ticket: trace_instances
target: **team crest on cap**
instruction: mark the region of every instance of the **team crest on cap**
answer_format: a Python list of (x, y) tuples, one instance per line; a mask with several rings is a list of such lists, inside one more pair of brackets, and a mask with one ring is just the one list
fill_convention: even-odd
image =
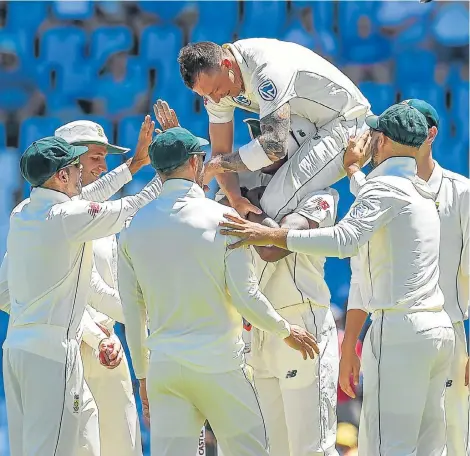
[(232, 97), (233, 101), (238, 104), (244, 105), (245, 106), (249, 106), (251, 105), (251, 101), (243, 95), (241, 94), (236, 97)]
[(98, 136), (103, 137), (105, 136), (103, 128), (99, 125), (96, 125), (96, 128)]
[(272, 80), (267, 80), (260, 84), (259, 88), (258, 86), (258, 91), (261, 97), (262, 98), (267, 101), (272, 101), (276, 98), (277, 94), (277, 89), (275, 85)]

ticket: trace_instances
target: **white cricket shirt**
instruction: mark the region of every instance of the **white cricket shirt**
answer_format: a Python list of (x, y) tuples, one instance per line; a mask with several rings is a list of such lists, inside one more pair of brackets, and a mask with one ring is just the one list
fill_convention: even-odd
[[(440, 241), (439, 270), (439, 284), (445, 299), (444, 308), (449, 315), (453, 324), (468, 319), (469, 306), (470, 270), (469, 227), (470, 195), (470, 181), (466, 177), (442, 168), (435, 160), (435, 166), (430, 178), (427, 183), (434, 195), (440, 220), (440, 228), (441, 236)], [(351, 178), (350, 189), (353, 194), (357, 194), (362, 185), (366, 182), (366, 176), (358, 170)], [(353, 275), (357, 277), (359, 273), (353, 271)]]
[[(370, 107), (369, 103), (352, 81), (335, 66), (312, 51), (297, 44), (273, 39), (251, 38), (224, 45), (229, 48), (235, 57), (241, 70), (245, 91), (237, 97), (225, 97), (217, 104), (208, 99), (204, 101), (211, 123), (226, 123), (232, 121), (235, 107), (257, 113), (262, 119), (289, 101), (292, 115), (306, 119), (318, 128), (339, 117), (349, 120), (358, 118), (366, 113)], [(302, 135), (297, 132), (296, 136), (302, 141)]]
[[(128, 227), (121, 233), (119, 242), (118, 279), (126, 326), (126, 336), (137, 378), (146, 378), (148, 366), (148, 348), (153, 363), (170, 359), (195, 370), (208, 373), (225, 372), (237, 369), (243, 364), (242, 316), (264, 331), (287, 337), (290, 332), (288, 323), (278, 315), (260, 291), (254, 271), (254, 262), (251, 248), (228, 250), (227, 246), (235, 240), (219, 234), (219, 226), (224, 214), (233, 210), (206, 198), (202, 189), (195, 183), (181, 178), (164, 181), (162, 192), (158, 198), (137, 213)], [(147, 338), (147, 316), (149, 333)]]
[(11, 306), (9, 328), (4, 347), (21, 349), (65, 363), (64, 348), (69, 340), (80, 339), (83, 330), (81, 322), (87, 300), (93, 263), (92, 241), (120, 231), (126, 220), (149, 201), (147, 197), (149, 193), (157, 194), (162, 184), (155, 178), (146, 188), (144, 192), (115, 201), (99, 203), (81, 199), (71, 199), (63, 193), (43, 188), (34, 188), (29, 199), (21, 203), (12, 213), (7, 243), (8, 257), (7, 279)]
[(380, 310), (401, 310), (407, 312), (426, 310), (442, 310), (444, 303), (444, 298), (439, 286), (439, 251), (440, 229), (439, 216), (429, 188), (422, 188), (415, 183), (416, 162), (413, 158), (403, 157), (393, 157), (384, 161), (368, 175), (347, 215), (334, 227), (303, 231), (290, 231), (287, 240), (287, 248), (292, 251), (315, 255), (322, 255), (342, 258), (356, 255), (360, 249), (367, 252), (367, 266), (361, 268), (362, 279), (360, 285), (364, 305), (359, 307), (368, 312)]
[[(310, 301), (316, 305), (326, 307), (330, 305), (331, 295), (324, 277), (325, 256), (306, 255), (301, 253), (293, 253), (274, 263), (268, 263), (262, 260), (259, 255), (255, 254), (257, 268), (256, 270), (262, 292), (269, 300), (275, 309), (280, 309), (301, 303)], [(295, 212), (318, 223), (320, 227), (328, 227), (334, 225), (336, 217), (337, 205), (339, 197), (338, 193), (332, 189), (327, 189), (308, 196), (300, 203)]]

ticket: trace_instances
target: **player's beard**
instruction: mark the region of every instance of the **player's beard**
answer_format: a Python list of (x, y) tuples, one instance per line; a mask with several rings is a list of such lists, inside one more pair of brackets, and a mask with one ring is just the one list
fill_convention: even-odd
[(376, 139), (371, 141), (370, 147), (371, 151), (371, 159), (370, 164), (371, 162), (371, 167), (374, 168), (378, 165), (378, 152), (379, 154), (378, 147), (378, 138)]

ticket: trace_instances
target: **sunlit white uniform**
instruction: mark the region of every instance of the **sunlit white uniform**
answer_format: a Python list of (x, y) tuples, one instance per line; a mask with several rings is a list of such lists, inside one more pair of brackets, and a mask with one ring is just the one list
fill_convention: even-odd
[(362, 355), (362, 368), (364, 376), (364, 396), (359, 434), (359, 456), (401, 456), (405, 455), (428, 456), (442, 456), (445, 452), (446, 441), (444, 395), (454, 349), (454, 331), (448, 314), (443, 310), (444, 298), (439, 286), (439, 255), (440, 221), (430, 189), (425, 183), (417, 181), (415, 176), (416, 164), (414, 159), (394, 157), (384, 161), (368, 175), (346, 217), (333, 227), (307, 231), (289, 231), (286, 245), (290, 251), (344, 258), (358, 254), (359, 247), (366, 246), (366, 264), (361, 266), (360, 289), (364, 303), (348, 303), (349, 309), (358, 308), (372, 314), (373, 321), (365, 340)]
[[(320, 349), (320, 356), (307, 361), (270, 335), (254, 328), (250, 362), (254, 369), (255, 384), (260, 397), (260, 404), (266, 420), (272, 456), (336, 456), (336, 403), (339, 359), (336, 327), (330, 308), (330, 293), (324, 278), (324, 257), (293, 253), (274, 263), (266, 263), (256, 254), (257, 272), (261, 289), (278, 313), (291, 323), (305, 328), (315, 336)], [(328, 189), (306, 197), (294, 211), (299, 214), (318, 223), (320, 227), (332, 226), (335, 222), (338, 197), (337, 191)]]
[[(128, 228), (121, 233), (119, 244), (118, 280), (126, 324), (126, 334), (136, 378), (146, 378), (151, 420), (151, 451), (153, 456), (194, 456), (203, 421), (209, 421), (225, 456), (259, 456), (268, 454), (266, 432), (254, 389), (245, 375), (242, 334), (242, 314), (255, 325), (282, 338), (287, 337), (290, 331), (288, 323), (278, 315), (259, 290), (254, 270), (251, 249), (228, 250), (227, 245), (234, 240), (223, 236), (218, 231), (224, 213), (231, 210), (205, 197), (203, 190), (196, 184), (184, 179), (170, 179), (165, 181), (159, 198), (137, 213)], [(175, 259), (164, 268), (155, 269), (155, 258)], [(149, 334), (147, 338), (147, 313)]]
[[(83, 369), (79, 346), (84, 331), (82, 318), (87, 300), (93, 262), (92, 241), (120, 231), (126, 219), (149, 201), (140, 194), (112, 202), (98, 203), (83, 199), (71, 199), (64, 194), (43, 188), (33, 188), (30, 199), (21, 203), (12, 213), (7, 244), (8, 254), (7, 281), (11, 307), (8, 331), (4, 346), (4, 375), (11, 450), (11, 455), (66, 456), (78, 454), (80, 425), (83, 399)], [(160, 181), (148, 185), (155, 191), (161, 187)], [(85, 197), (89, 195), (85, 189)]]
[[(370, 107), (367, 100), (349, 78), (333, 65), (312, 51), (297, 44), (270, 39), (254, 38), (239, 41), (226, 45), (234, 55), (241, 70), (245, 91), (237, 97), (225, 97), (217, 104), (210, 100), (205, 100), (210, 123), (226, 123), (233, 120), (235, 107), (258, 113), (261, 119), (271, 114), (284, 104), (289, 103), (291, 110), (291, 135), (289, 149), (296, 152), (289, 156), (289, 160), (275, 175), (266, 189), (262, 202), (268, 215), (278, 221), (285, 215), (293, 212), (303, 198), (314, 191), (319, 191), (333, 184), (345, 175), (342, 163), (342, 157), (350, 136), (359, 134), (369, 128), (363, 124)], [(245, 151), (241, 147), (240, 155), (246, 166), (253, 171), (272, 163), (262, 151), (259, 156)], [(270, 198), (271, 191), (277, 198)], [(292, 142), (298, 147), (291, 147)]]
[[(442, 168), (436, 161), (435, 166), (428, 183), (434, 195), (439, 216), (441, 229), (439, 267), (439, 285), (444, 295), (445, 302), (444, 307), (450, 317), (454, 327), (456, 341), (455, 350), (450, 373), (447, 382), (446, 395), (447, 449), (449, 455), (466, 456), (466, 450), (468, 443), (469, 421), (469, 389), (465, 385), (465, 368), (468, 357), (467, 350), (467, 339), (463, 322), (468, 319), (469, 303), (469, 291), (470, 285), (469, 278), (470, 264), (469, 239), (470, 181), (465, 177)], [(351, 190), (355, 195), (367, 179), (362, 172), (356, 172), (351, 179)]]

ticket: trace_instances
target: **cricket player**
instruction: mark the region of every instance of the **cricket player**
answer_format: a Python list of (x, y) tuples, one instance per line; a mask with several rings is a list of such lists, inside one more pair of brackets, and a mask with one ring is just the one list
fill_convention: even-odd
[(430, 456), (444, 455), (446, 445), (444, 395), (455, 343), (453, 328), (449, 317), (443, 309), (444, 298), (439, 286), (439, 249), (440, 227), (439, 217), (428, 185), (415, 179), (416, 157), (428, 134), (427, 120), (417, 109), (400, 103), (389, 108), (379, 116), (368, 117), (366, 121), (371, 128), (370, 145), (375, 169), (367, 177), (347, 215), (334, 227), (306, 230), (272, 229), (228, 214), (222, 233), (242, 238), (231, 249), (246, 245), (274, 245), (294, 252), (343, 258), (357, 254), (359, 247), (368, 245), (368, 268), (362, 272), (367, 275), (361, 282), (361, 291), (366, 298), (363, 308), (348, 308), (340, 368), (340, 385), (350, 395), (349, 375), (353, 373), (357, 382), (361, 362), (355, 352), (356, 342), (368, 314), (372, 313), (373, 321), (366, 337), (362, 354), (362, 366), (364, 378), (364, 393), (359, 442), (359, 456), (401, 456), (405, 455)]
[[(134, 217), (129, 227), (120, 234), (118, 277), (126, 324), (126, 334), (136, 375), (140, 382), (143, 401), (150, 405), (151, 451), (154, 456), (172, 456), (193, 455), (204, 420), (209, 421), (225, 456), (246, 455), (259, 456), (268, 454), (265, 428), (254, 389), (246, 377), (244, 369), (242, 331), (242, 314), (254, 325), (283, 339), (292, 348), (300, 350), (305, 358), (313, 357), (318, 348), (312, 335), (302, 328), (290, 324), (276, 312), (266, 298), (260, 293), (253, 269), (251, 249), (243, 249), (229, 253), (227, 249), (227, 239), (219, 235), (217, 226), (227, 208), (206, 198), (203, 190), (204, 168), (204, 154), (199, 140), (186, 130), (179, 127), (162, 132), (152, 143), (149, 151), (152, 163), (162, 178), (163, 188), (159, 198)], [(155, 269), (155, 258), (166, 258), (170, 263), (163, 268)], [(150, 333), (147, 338), (147, 314)], [(171, 259), (178, 259), (173, 267)]]
[[(450, 316), (455, 331), (455, 349), (449, 376), (446, 383), (445, 403), (446, 407), (447, 441), (448, 455), (467, 456), (469, 404), (467, 337), (465, 333), (464, 322), (468, 318), (469, 302), (469, 278), (470, 264), (469, 237), (470, 182), (466, 177), (442, 168), (432, 156), (432, 144), (438, 132), (439, 118), (437, 111), (424, 100), (412, 99), (404, 102), (420, 111), (426, 118), (429, 130), (428, 137), (417, 155), (417, 175), (428, 183), (434, 195), (439, 216), (441, 229), (439, 271), (439, 285), (444, 295), (444, 308)], [(358, 193), (361, 187), (366, 181), (366, 176), (356, 167), (351, 177), (351, 189), (354, 194)]]
[[(369, 103), (352, 81), (333, 65), (312, 51), (297, 44), (270, 39), (255, 38), (243, 40), (221, 46), (209, 41), (186, 45), (181, 51), (178, 58), (181, 75), (186, 85), (205, 99), (210, 125), (209, 133), (214, 157), (207, 166), (207, 178), (215, 174), (232, 207), (241, 215), (259, 211), (242, 196), (236, 172), (256, 171), (286, 156), (290, 159), (275, 175), (265, 191), (262, 203), (267, 214), (277, 222), (295, 209), (305, 196), (329, 186), (345, 176), (342, 157), (350, 136), (361, 134), (367, 127), (364, 120), (370, 109)], [(233, 153), (233, 112), (236, 107), (260, 114), (261, 135)], [(296, 151), (291, 157), (288, 150)], [(277, 198), (270, 198), (271, 192)]]
[[(85, 380), (91, 391), (94, 401), (89, 403), (85, 409), (87, 414), (97, 418), (99, 409), (100, 452), (101, 456), (113, 456), (117, 454), (124, 456), (142, 455), (142, 448), (139, 421), (127, 359), (124, 353), (120, 365), (111, 370), (104, 369), (93, 345), (87, 344), (86, 336), (81, 345), (81, 352), (83, 363)], [(109, 143), (104, 131), (100, 125), (90, 121), (80, 120), (65, 124), (55, 131), (55, 135), (74, 145), (88, 146), (88, 151), (80, 157), (83, 185), (87, 186), (94, 183), (101, 188), (103, 200), (109, 198), (132, 179), (132, 175), (139, 169), (131, 161), (119, 167), (103, 181), (98, 181), (101, 174), (107, 171), (106, 160), (107, 154), (123, 154), (130, 150)], [(114, 329), (115, 322), (125, 323), (117, 285), (117, 243), (115, 234), (93, 241), (94, 265), (92, 276), (88, 310), (95, 323), (104, 327), (107, 333), (117, 338)], [(141, 130), (136, 148), (136, 157), (142, 154), (141, 148), (148, 148), (155, 125), (150, 120), (150, 116), (146, 116)], [(83, 420), (83, 435), (89, 435), (89, 418)], [(89, 446), (97, 439), (90, 439)]]
[[(42, 456), (77, 454), (83, 395), (83, 370), (79, 347), (80, 335), (83, 331), (82, 322), (90, 284), (93, 261), (92, 241), (120, 231), (125, 221), (149, 201), (137, 195), (110, 202), (100, 203), (75, 198), (81, 191), (81, 166), (78, 158), (89, 150), (83, 146), (72, 146), (60, 138), (48, 137), (34, 142), (23, 154), (20, 164), (22, 175), (33, 186), (30, 199), (23, 202), (12, 213), (7, 243), (8, 257), (8, 289), (11, 305), (9, 328), (4, 345), (3, 367), (11, 450), (12, 456), (30, 454)], [(150, 186), (159, 187), (160, 183), (153, 182)]]

